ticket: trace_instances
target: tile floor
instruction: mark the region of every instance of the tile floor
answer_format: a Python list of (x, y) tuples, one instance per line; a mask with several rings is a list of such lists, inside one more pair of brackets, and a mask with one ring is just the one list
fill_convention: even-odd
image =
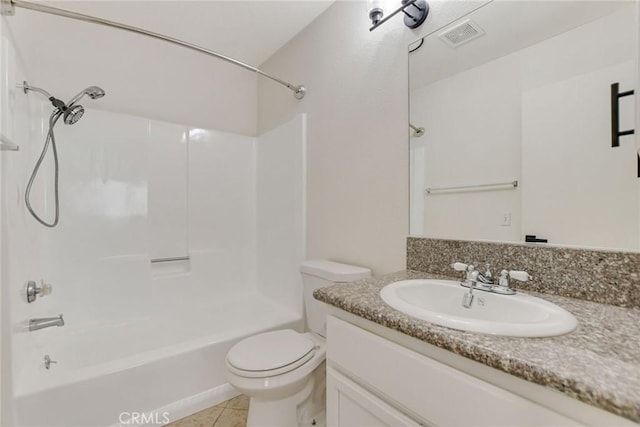
[(242, 395), (240, 396), (176, 421), (167, 425), (167, 427), (245, 427), (246, 423), (249, 405), (249, 397)]

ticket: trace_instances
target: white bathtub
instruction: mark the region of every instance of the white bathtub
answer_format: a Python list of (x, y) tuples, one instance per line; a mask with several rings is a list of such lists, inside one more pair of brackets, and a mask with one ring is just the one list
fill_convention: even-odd
[[(229, 348), (242, 338), (263, 331), (284, 328), (301, 329), (302, 321), (299, 315), (257, 294), (247, 294), (192, 310), (165, 313), (158, 317), (88, 328), (84, 330), (72, 327), (51, 329), (27, 356), (28, 360), (15, 378), (16, 411), (15, 416), (17, 426), (59, 427), (82, 427), (124, 425), (161, 425), (221, 402), (238, 394), (228, 384), (225, 377), (224, 359)], [(59, 362), (46, 371), (42, 361), (46, 353)], [(144, 413), (144, 417), (132, 421), (130, 415)], [(73, 325), (73, 319), (66, 318), (67, 326)]]

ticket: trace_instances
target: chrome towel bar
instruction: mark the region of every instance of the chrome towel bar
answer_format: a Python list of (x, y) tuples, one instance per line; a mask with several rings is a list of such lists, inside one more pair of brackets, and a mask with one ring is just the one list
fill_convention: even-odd
[(152, 259), (149, 261), (153, 264), (154, 263), (168, 262), (179, 261), (188, 261), (190, 260), (190, 256), (184, 256), (180, 257), (174, 257), (162, 258)]
[(513, 180), (515, 181), (506, 182), (472, 185), (452, 187), (443, 187), (435, 188), (429, 187), (424, 190), (426, 194), (438, 193), (455, 191), (472, 190), (476, 190), (480, 191), (487, 190), (495, 190), (504, 189), (517, 188), (519, 184), (518, 180)]

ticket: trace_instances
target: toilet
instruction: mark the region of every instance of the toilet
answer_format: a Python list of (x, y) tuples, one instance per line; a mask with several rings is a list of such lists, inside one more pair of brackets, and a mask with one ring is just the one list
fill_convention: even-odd
[(309, 332), (300, 333), (290, 329), (265, 332), (242, 340), (230, 349), (226, 358), (226, 374), (230, 384), (251, 399), (246, 427), (288, 427), (311, 426), (321, 427), (326, 424), (325, 415), (325, 364), (326, 306), (312, 297), (314, 289), (366, 278), (372, 276), (369, 269), (324, 260), (313, 260), (302, 263), (301, 268), (305, 311)]

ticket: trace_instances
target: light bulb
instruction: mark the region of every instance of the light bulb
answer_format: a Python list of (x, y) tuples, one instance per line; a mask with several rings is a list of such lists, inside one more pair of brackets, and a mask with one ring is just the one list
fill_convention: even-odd
[(382, 0), (367, 0), (367, 6), (369, 17), (374, 25), (378, 23), (382, 19), (384, 12), (382, 6)]

